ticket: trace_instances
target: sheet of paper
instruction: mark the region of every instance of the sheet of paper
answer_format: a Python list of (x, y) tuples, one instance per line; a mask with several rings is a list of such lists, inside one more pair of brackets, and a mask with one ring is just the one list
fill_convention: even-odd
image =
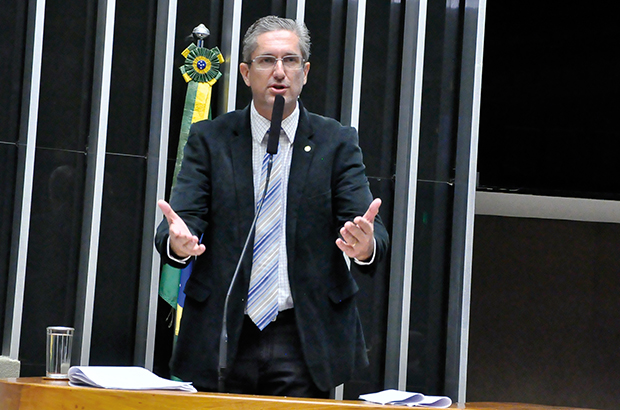
[(360, 395), (359, 398), (363, 400), (375, 403), (384, 404), (403, 405), (411, 407), (424, 407), (447, 408), (452, 404), (452, 400), (446, 396), (426, 396), (421, 393), (409, 392), (392, 389), (382, 391), (368, 394)]
[(431, 396), (425, 395), (423, 399), (419, 402), (415, 404), (416, 406), (425, 407), (446, 408), (452, 405), (452, 401), (449, 397), (443, 396)]
[(68, 373), (69, 379), (69, 384), (73, 386), (85, 385), (110, 389), (135, 390), (163, 389), (170, 390), (179, 390), (189, 392), (197, 392), (190, 382), (182, 382), (165, 379), (158, 376), (144, 368), (135, 366), (75, 366), (70, 368)]
[(395, 402), (412, 402), (410, 403), (421, 401), (425, 396), (419, 393), (415, 393), (407, 392), (393, 389), (390, 389), (379, 392), (361, 395), (359, 397), (364, 400), (376, 403), (383, 404), (387, 404)]

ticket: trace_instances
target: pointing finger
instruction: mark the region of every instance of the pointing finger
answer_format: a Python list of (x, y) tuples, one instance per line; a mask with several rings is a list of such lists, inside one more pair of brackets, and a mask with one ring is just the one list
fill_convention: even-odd
[(164, 215), (168, 221), (169, 225), (173, 221), (178, 218), (178, 216), (174, 211), (170, 205), (164, 200), (158, 200), (158, 205)]
[(370, 205), (363, 217), (365, 219), (370, 223), (374, 223), (374, 220), (379, 211), (380, 205), (381, 207), (382, 202), (380, 198), (376, 198)]

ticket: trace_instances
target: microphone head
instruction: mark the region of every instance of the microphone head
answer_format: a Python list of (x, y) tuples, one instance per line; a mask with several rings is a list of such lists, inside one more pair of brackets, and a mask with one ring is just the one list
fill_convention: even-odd
[(271, 119), (271, 126), (269, 132), (269, 136), (267, 148), (267, 153), (274, 155), (277, 153), (282, 120), (285, 100), (283, 96), (279, 95), (276, 95), (274, 101)]

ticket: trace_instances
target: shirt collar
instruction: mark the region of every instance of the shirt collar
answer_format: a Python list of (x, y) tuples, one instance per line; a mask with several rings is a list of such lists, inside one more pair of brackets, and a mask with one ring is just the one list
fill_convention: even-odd
[[(255, 107), (254, 103), (252, 100), (250, 109), (251, 113), (251, 128), (253, 140), (260, 144), (264, 138), (271, 125), (270, 121), (259, 114)], [(295, 134), (298, 126), (300, 113), (299, 104), (296, 104), (294, 111), (287, 117), (282, 120), (282, 128), (290, 142), (291, 146), (293, 143), (295, 138)]]

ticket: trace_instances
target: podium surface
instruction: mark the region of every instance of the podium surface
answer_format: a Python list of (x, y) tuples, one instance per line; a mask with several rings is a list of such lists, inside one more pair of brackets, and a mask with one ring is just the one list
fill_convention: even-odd
[[(365, 410), (379, 409), (390, 410), (412, 409), (410, 407), (374, 404), (361, 401), (308, 399), (266, 396), (212, 393), (191, 393), (176, 391), (151, 390), (131, 391), (69, 386), (67, 381), (57, 381), (40, 378), (9, 378), (0, 380), (0, 410), (54, 410), (58, 409), (93, 410), (195, 410), (212, 409), (245, 410), (350, 410), (358, 409)], [(572, 410), (566, 407), (557, 407), (510, 403), (471, 403), (461, 404), (455, 403), (449, 408), (473, 410)]]

